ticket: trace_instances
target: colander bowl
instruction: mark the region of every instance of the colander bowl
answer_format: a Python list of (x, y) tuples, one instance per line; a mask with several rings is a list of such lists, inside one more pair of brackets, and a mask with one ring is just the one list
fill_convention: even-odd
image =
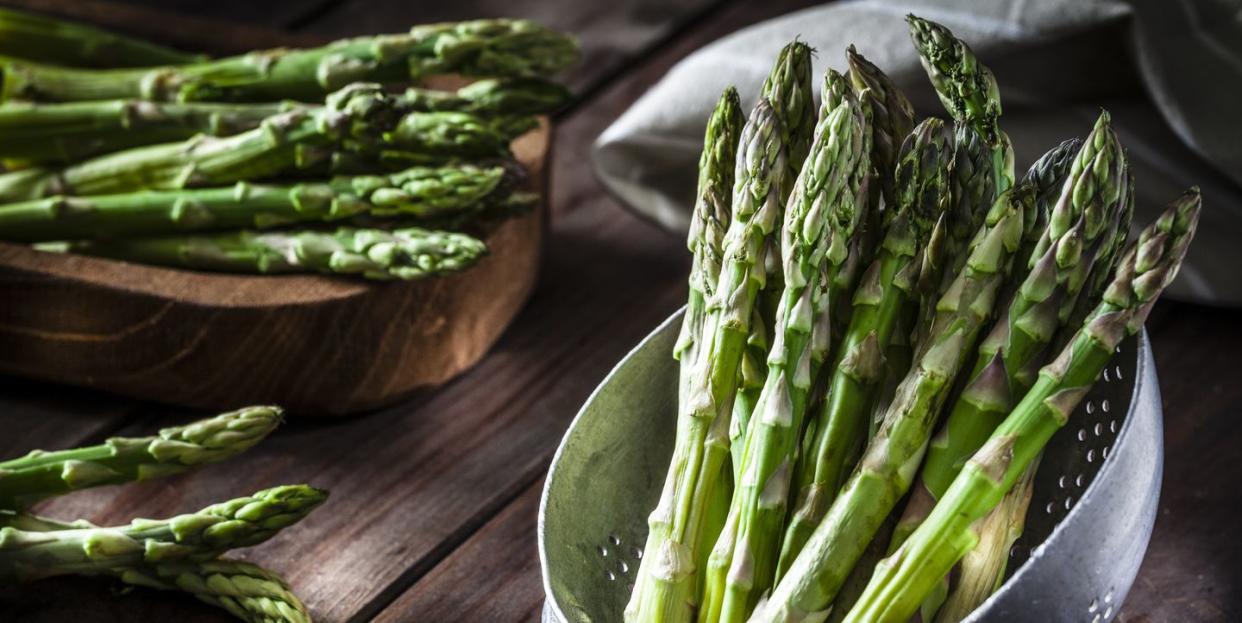
[[(1023, 537), (1013, 546), (1007, 582), (967, 619), (972, 622), (1101, 622), (1113, 619), (1133, 582), (1151, 534), (1159, 493), (1163, 458), (1161, 402), (1149, 344), (1145, 332), (1122, 343), (1102, 377), (1065, 427), (1052, 438), (1041, 462)], [(669, 318), (620, 361), (587, 400), (566, 433), (553, 460), (542, 496), (538, 522), (539, 551), (546, 597), (543, 614), (544, 623), (608, 623), (621, 621), (645, 540), (647, 515), (657, 500), (672, 449), (677, 403), (677, 365), (670, 355), (682, 320), (680, 311)]]

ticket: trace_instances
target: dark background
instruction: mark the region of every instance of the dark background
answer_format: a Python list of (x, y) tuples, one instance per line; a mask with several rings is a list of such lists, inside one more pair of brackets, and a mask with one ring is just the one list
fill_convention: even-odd
[[(580, 98), (556, 117), (550, 205), (552, 224), (543, 275), (531, 302), (488, 357), (460, 380), (365, 417), (322, 423), (293, 422), (261, 447), (227, 464), (173, 479), (74, 495), (43, 509), (51, 514), (113, 524), (138, 516), (163, 516), (280, 482), (308, 482), (333, 490), (331, 501), (296, 528), (244, 556), (284, 574), (320, 621), (536, 621), (543, 597), (535, 548), (535, 516), (543, 474), (564, 428), (595, 384), (630, 347), (684, 301), (688, 257), (682, 241), (639, 221), (609, 198), (592, 176), (587, 159), (590, 142), (671, 65), (701, 45), (744, 26), (809, 5), (805, 0), (610, 0), (463, 0), (431, 2), (344, 0), (20, 0), (1, 3), (71, 16), (188, 49), (224, 53), (284, 45), (312, 45), (332, 38), (404, 29), (414, 23), (496, 16), (528, 17), (581, 37), (585, 59), (565, 77)], [(1148, 320), (1165, 400), (1166, 471), (1155, 533), (1140, 575), (1121, 613), (1122, 622), (1242, 620), (1242, 540), (1237, 538), (1240, 423), (1242, 330), (1237, 312), (1163, 301)], [(0, 408), (10, 434), (0, 435), (0, 456), (96, 442), (112, 434), (145, 433), (186, 413), (96, 393), (0, 376)], [(106, 582), (73, 578), (0, 589), (0, 621), (229, 621), (225, 613), (175, 595), (138, 590), (121, 596)]]

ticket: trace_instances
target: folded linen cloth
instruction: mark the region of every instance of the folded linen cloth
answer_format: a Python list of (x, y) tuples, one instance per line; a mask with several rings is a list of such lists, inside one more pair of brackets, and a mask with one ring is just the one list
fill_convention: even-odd
[(598, 178), (622, 201), (668, 230), (685, 233), (694, 190), (695, 170), (706, 120), (720, 92), (731, 83), (739, 89), (745, 106), (752, 106), (778, 49), (797, 36), (817, 49), (816, 75), (830, 67), (845, 71), (844, 49), (850, 44), (887, 72), (910, 97), (919, 115), (945, 116), (911, 45), (904, 17), (910, 12), (943, 24), (968, 43), (998, 78), (1004, 111), (1000, 121), (1015, 146), (1019, 176), (1035, 158), (1068, 136), (1086, 136), (1101, 106), (1111, 111), (1115, 129), (1128, 149), (1138, 188), (1136, 228), (1156, 216), (1165, 204), (1193, 184), (1201, 186), (1205, 207), (1197, 240), (1170, 294), (1177, 299), (1242, 307), (1242, 0), (1195, 0), (1191, 2), (1094, 0), (856, 0), (803, 10), (752, 26), (704, 47), (675, 66), (596, 140), (591, 158)]

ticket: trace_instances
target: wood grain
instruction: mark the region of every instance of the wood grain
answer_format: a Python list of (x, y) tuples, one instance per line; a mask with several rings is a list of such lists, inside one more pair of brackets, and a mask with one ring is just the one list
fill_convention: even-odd
[[(20, 245), (0, 244), (0, 298), (15, 302), (0, 309), (0, 370), (13, 374), (98, 388), (139, 398), (201, 408), (224, 409), (246, 404), (278, 404), (297, 414), (343, 414), (388, 404), (418, 388), (443, 383), (471, 365), (492, 345), (528, 297), (536, 278), (543, 230), (543, 210), (506, 221), (485, 237), (490, 254), (467, 272), (412, 282), (369, 282), (358, 279), (298, 275), (260, 277), (209, 273), (145, 266), (96, 258), (38, 252)], [(547, 124), (514, 142), (515, 156), (529, 169), (534, 189), (543, 193), (550, 129)]]
[(537, 621), (542, 607), (542, 590), (537, 549), (532, 537), (543, 482), (542, 478), (521, 493), (516, 499), (413, 587), (376, 617), (375, 623), (401, 623), (410, 621)]

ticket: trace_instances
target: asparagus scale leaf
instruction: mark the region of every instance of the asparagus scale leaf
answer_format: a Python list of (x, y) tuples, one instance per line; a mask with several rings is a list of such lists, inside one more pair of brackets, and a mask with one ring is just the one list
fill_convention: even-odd
[(166, 428), (154, 436), (134, 438), (115, 437), (99, 445), (60, 451), (34, 451), (23, 457), (0, 462), (0, 508), (22, 509), (41, 499), (86, 488), (148, 479), (179, 473), (198, 465), (223, 461), (253, 446), (273, 431), (281, 422), (282, 414), (279, 408), (259, 406), (245, 408), (182, 426)]
[(1178, 197), (1156, 221), (1147, 227), (1123, 256), (1102, 299), (1054, 361), (1042, 368), (1035, 384), (960, 471), (929, 516), (895, 553), (879, 565), (866, 590), (845, 621), (853, 622), (906, 621), (929, 592), (962, 556), (977, 545), (976, 522), (992, 511), (1023, 474), (1057, 429), (1065, 424), (1112, 357), (1122, 340), (1138, 332), (1159, 295), (1176, 275), (1197, 226), (1201, 202), (1197, 187)]
[(203, 602), (223, 609), (246, 623), (311, 623), (312, 619), (307, 609), (279, 575), (250, 563), (222, 558), (199, 562), (173, 561), (119, 568), (109, 572), (129, 585), (155, 589), (186, 592)]

